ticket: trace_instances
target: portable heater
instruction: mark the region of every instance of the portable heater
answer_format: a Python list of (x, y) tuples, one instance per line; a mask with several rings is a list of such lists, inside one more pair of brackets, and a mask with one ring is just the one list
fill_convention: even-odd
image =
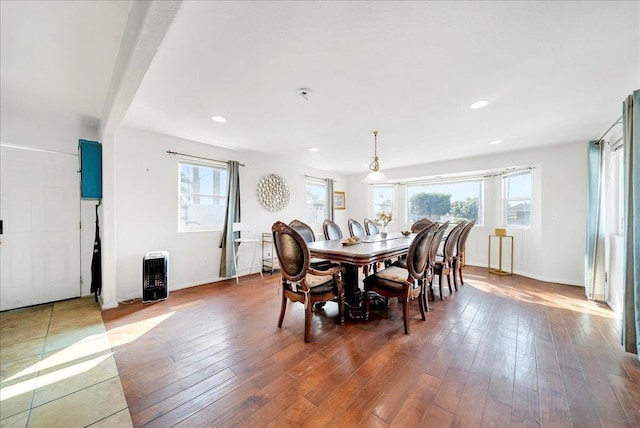
[(148, 252), (143, 259), (143, 279), (142, 302), (152, 302), (167, 299), (168, 295), (168, 251), (158, 251), (156, 252)]

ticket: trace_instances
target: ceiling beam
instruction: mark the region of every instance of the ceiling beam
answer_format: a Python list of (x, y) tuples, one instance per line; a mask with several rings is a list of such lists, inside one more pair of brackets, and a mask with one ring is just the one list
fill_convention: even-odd
[(101, 117), (100, 130), (101, 136), (115, 135), (130, 106), (137, 91), (180, 7), (182, 0), (158, 0), (145, 2), (132, 2), (130, 13), (123, 35), (117, 59), (113, 71)]

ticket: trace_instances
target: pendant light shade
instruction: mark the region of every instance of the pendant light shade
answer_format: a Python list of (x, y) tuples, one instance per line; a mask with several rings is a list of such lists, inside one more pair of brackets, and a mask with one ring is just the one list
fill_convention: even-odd
[(372, 161), (369, 167), (370, 171), (363, 181), (363, 183), (367, 183), (367, 184), (387, 181), (386, 177), (379, 169), (379, 159), (377, 155), (377, 139), (378, 131), (373, 131), (374, 139), (374, 156)]

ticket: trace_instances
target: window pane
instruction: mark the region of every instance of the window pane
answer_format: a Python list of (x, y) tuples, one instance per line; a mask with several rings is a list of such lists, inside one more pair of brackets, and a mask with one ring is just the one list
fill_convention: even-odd
[(517, 198), (530, 198), (531, 194), (531, 175), (528, 171), (527, 173), (505, 177), (506, 183), (506, 199)]
[(226, 168), (210, 166), (199, 164), (179, 163), (180, 179), (179, 230), (208, 229), (222, 227), (226, 211), (227, 173)]
[(507, 225), (521, 225), (525, 226), (530, 224), (530, 200), (521, 200), (517, 201), (507, 201)]
[(506, 176), (503, 179), (504, 193), (505, 221), (506, 225), (526, 226), (530, 225), (531, 186), (531, 172), (526, 172), (521, 174)]
[(393, 209), (393, 186), (372, 186), (373, 206), (373, 216), (382, 211), (392, 213)]
[(324, 182), (316, 181), (307, 181), (306, 190), (306, 197), (307, 215), (306, 219), (309, 224), (316, 225), (322, 224), (325, 218), (326, 192), (326, 187)]
[(412, 184), (407, 187), (408, 213), (408, 222), (414, 222), (419, 219), (426, 217), (434, 221), (441, 222), (445, 221), (458, 222), (464, 220), (468, 221), (474, 219), (481, 223), (481, 218), (483, 207), (483, 180), (478, 180), (457, 182), (441, 183)]

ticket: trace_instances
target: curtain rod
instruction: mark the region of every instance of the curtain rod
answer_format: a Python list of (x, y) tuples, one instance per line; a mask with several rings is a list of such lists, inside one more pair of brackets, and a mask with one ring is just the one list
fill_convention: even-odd
[(394, 181), (394, 180), (388, 182), (387, 184), (400, 184), (400, 185), (417, 184), (452, 183), (468, 181), (494, 177), (514, 175), (526, 171), (530, 171), (536, 169), (535, 166), (528, 166), (511, 169), (505, 169), (501, 172), (497, 171), (492, 172), (464, 175), (452, 177), (429, 178), (429, 177), (418, 179), (414, 179)]
[[(167, 150), (166, 153), (172, 155), (178, 155), (183, 156), (200, 159), (218, 162), (227, 163), (228, 161), (221, 160), (205, 157), (198, 156), (192, 155), (176, 152), (169, 150)], [(241, 163), (239, 165), (243, 167), (246, 165)]]
[(611, 130), (615, 126), (621, 123), (622, 118), (622, 114), (605, 132), (597, 141), (601, 141)]
[(305, 174), (304, 176), (307, 178), (312, 178), (322, 180), (330, 180), (335, 182), (338, 181), (333, 179), (327, 178), (325, 178), (317, 177)]

